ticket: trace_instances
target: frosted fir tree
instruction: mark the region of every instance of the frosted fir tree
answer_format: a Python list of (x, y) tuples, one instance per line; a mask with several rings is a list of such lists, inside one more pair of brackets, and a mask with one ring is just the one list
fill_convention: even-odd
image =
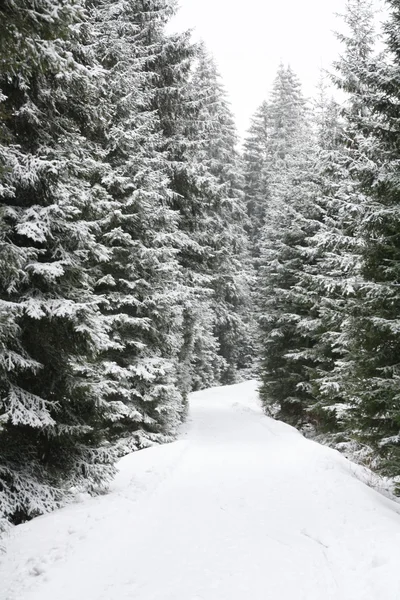
[(319, 344), (316, 349), (321, 355), (320, 365), (315, 374), (318, 402), (314, 410), (319, 426), (326, 430), (339, 431), (339, 439), (350, 438), (358, 429), (357, 419), (352, 418), (352, 406), (358, 384), (354, 378), (356, 362), (350, 351), (353, 337), (354, 317), (359, 311), (357, 298), (365, 285), (361, 270), (364, 243), (360, 228), (368, 208), (369, 201), (362, 182), (370, 171), (373, 143), (367, 128), (374, 128), (377, 121), (368, 105), (371, 92), (365, 82), (365, 76), (372, 64), (375, 37), (373, 23), (374, 17), (370, 3), (357, 1), (348, 3), (345, 18), (348, 34), (339, 36), (346, 49), (340, 61), (335, 64), (336, 72), (333, 76), (334, 83), (348, 94), (339, 115), (335, 105), (326, 106), (319, 123), (320, 137), (319, 171), (321, 192), (319, 202), (324, 214), (320, 229), (308, 243), (319, 253), (318, 264), (307, 283), (320, 297), (320, 313), (323, 326)]
[(107, 325), (101, 319), (93, 289), (96, 265), (109, 258), (109, 250), (97, 240), (99, 197), (95, 186), (102, 152), (94, 140), (102, 112), (97, 93), (101, 75), (87, 45), (87, 32), (83, 22), (83, 6), (78, 2), (65, 2), (55, 8), (53, 2), (39, 0), (35, 2), (4, 2), (1, 7), (0, 50), (3, 58), (0, 75), (1, 116), (0, 165), (0, 246), (0, 456), (1, 519), (16, 523), (59, 506), (73, 488), (95, 492), (102, 490), (114, 472), (112, 452), (102, 445), (101, 425), (109, 409), (98, 397), (100, 374), (95, 361), (109, 340)]
[(252, 118), (250, 127), (247, 133), (244, 145), (243, 159), (244, 179), (244, 190), (247, 208), (248, 218), (247, 228), (249, 233), (251, 253), (255, 260), (254, 264), (257, 268), (261, 235), (261, 231), (265, 221), (265, 214), (268, 201), (269, 162), (269, 108), (268, 104), (265, 100), (260, 106)]
[(260, 375), (262, 381), (261, 398), (266, 406), (273, 404), (278, 406), (280, 416), (293, 424), (304, 421), (308, 406), (313, 400), (310, 388), (308, 372), (312, 363), (310, 352), (312, 341), (306, 328), (300, 325), (310, 313), (310, 304), (303, 292), (296, 287), (310, 259), (305, 250), (307, 237), (313, 232), (317, 215), (314, 200), (316, 190), (312, 175), (315, 159), (314, 144), (312, 139), (304, 101), (298, 80), (291, 69), (281, 66), (276, 77), (269, 107), (269, 138), (267, 164), (265, 168), (268, 172), (268, 194), (265, 211), (265, 223), (262, 232), (258, 286), (262, 355)]
[(313, 113), (313, 120), (316, 127), (315, 143), (317, 148), (312, 174), (315, 187), (314, 202), (315, 223), (305, 241), (304, 257), (308, 257), (306, 266), (302, 271), (295, 289), (304, 299), (308, 307), (308, 313), (299, 323), (298, 328), (307, 332), (310, 343), (306, 353), (309, 359), (308, 382), (312, 397), (307, 412), (307, 420), (320, 432), (335, 432), (343, 428), (345, 402), (334, 372), (336, 364), (343, 356), (342, 328), (348, 309), (348, 299), (354, 289), (359, 248), (359, 240), (355, 235), (354, 204), (359, 201), (357, 185), (351, 175), (352, 161), (346, 148), (347, 135), (340, 107), (322, 91)]
[(269, 106), (269, 121), (270, 135), (269, 150), (273, 160), (285, 159), (293, 148), (295, 147), (302, 132), (302, 128), (305, 106), (305, 100), (302, 94), (300, 82), (290, 66), (285, 68), (282, 63), (278, 69), (271, 94)]
[(149, 7), (102, 0), (92, 13), (98, 39), (96, 54), (103, 68), (107, 70), (107, 86), (104, 93), (111, 108), (104, 132), (105, 164), (106, 172), (102, 180), (109, 208), (101, 224), (101, 241), (109, 248), (110, 260), (104, 264), (96, 284), (97, 291), (103, 299), (102, 311), (112, 332), (112, 344), (102, 358), (106, 381), (102, 389), (102, 395), (114, 409), (108, 436), (117, 443), (120, 453), (136, 449), (155, 441), (164, 441), (173, 435), (184, 411), (183, 398), (177, 386), (177, 356), (181, 343), (181, 309), (182, 295), (179, 282), (182, 277), (177, 259), (177, 212), (172, 210), (166, 159), (161, 150), (162, 141), (159, 118), (152, 105), (155, 101), (156, 77), (151, 64), (164, 52), (163, 29), (170, 12), (163, 3)]
[(254, 357), (254, 324), (252, 317), (250, 285), (251, 277), (247, 235), (245, 231), (246, 215), (243, 190), (242, 163), (237, 149), (238, 141), (236, 129), (223, 86), (214, 62), (204, 47), (200, 46), (192, 84), (200, 103), (198, 123), (199, 133), (203, 139), (196, 156), (196, 160), (208, 175), (208, 188), (205, 192), (208, 217), (205, 222), (210, 250), (208, 265), (213, 292), (212, 307), (215, 317), (214, 332), (219, 344), (219, 353), (224, 359), (226, 364), (221, 373), (221, 383), (233, 383), (241, 373), (251, 368)]
[[(364, 60), (356, 73), (357, 79), (347, 71), (344, 81), (357, 110), (352, 113), (359, 132), (358, 144), (363, 158), (356, 171), (361, 190), (366, 198), (359, 231), (362, 240), (361, 269), (362, 283), (357, 289), (345, 331), (347, 346), (344, 368), (346, 391), (351, 402), (354, 432), (365, 442), (373, 446), (380, 463), (388, 474), (398, 476), (400, 471), (400, 434), (399, 375), (399, 301), (398, 281), (400, 254), (398, 234), (400, 220), (398, 170), (399, 151), (398, 147), (399, 85), (398, 67), (400, 59), (399, 33), (400, 29), (400, 6), (398, 1), (389, 1), (389, 18), (385, 26), (386, 60), (378, 59), (364, 52), (362, 56)], [(356, 22), (360, 12), (365, 22), (371, 11), (371, 4), (359, 1), (349, 3), (353, 25), (352, 48), (366, 48)]]
[(219, 352), (218, 340), (215, 335), (216, 315), (213, 309), (213, 265), (216, 254), (215, 246), (215, 220), (221, 219), (219, 214), (212, 215), (212, 208), (216, 206), (215, 199), (222, 189), (222, 185), (210, 170), (210, 159), (207, 155), (206, 146), (210, 136), (204, 121), (204, 108), (209, 91), (199, 90), (194, 80), (194, 73), (199, 47), (190, 43), (189, 37), (185, 34), (167, 36), (164, 52), (154, 63), (154, 69), (158, 76), (158, 91), (154, 105), (158, 113), (164, 138), (164, 147), (169, 164), (169, 175), (173, 194), (172, 206), (179, 216), (179, 235), (176, 239), (185, 293), (185, 297), (182, 303), (183, 315), (183, 342), (179, 354), (179, 374), (180, 384), (187, 392), (217, 384), (226, 364)]
[[(243, 157), (244, 169), (244, 187), (247, 210), (249, 217), (248, 227), (250, 236), (251, 248), (255, 267), (258, 268), (262, 233), (270, 200), (269, 196), (270, 192), (271, 179), (275, 171), (274, 166), (279, 157), (279, 150), (276, 143), (287, 145), (287, 149), (282, 148), (283, 155), (295, 141), (297, 126), (302, 117), (304, 101), (299, 96), (300, 89), (299, 82), (294, 83), (294, 75), (290, 68), (286, 69), (281, 63), (275, 80), (270, 102), (264, 101), (257, 110), (253, 117), (245, 140)], [(281, 106), (277, 113), (277, 106)]]

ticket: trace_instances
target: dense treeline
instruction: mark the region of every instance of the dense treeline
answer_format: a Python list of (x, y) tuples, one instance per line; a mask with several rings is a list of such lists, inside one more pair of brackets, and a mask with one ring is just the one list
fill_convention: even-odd
[(316, 101), (305, 100), (299, 80), (289, 66), (279, 66), (270, 97), (256, 111), (240, 154), (234, 120), (215, 65), (203, 45), (193, 43), (189, 34), (166, 34), (166, 26), (174, 13), (174, 0), (3, 0), (0, 11), (0, 530), (58, 507), (79, 492), (102, 493), (113, 476), (116, 459), (129, 452), (172, 439), (186, 414), (188, 392), (222, 383), (232, 383), (249, 375), (258, 363), (262, 402), (269, 413), (320, 435), (338, 447), (367, 448), (368, 460), (391, 476), (400, 476), (400, 254), (399, 119), (400, 1), (388, 0), (390, 16), (385, 26), (385, 51), (375, 52), (374, 14), (369, 0), (348, 0), (341, 54), (330, 80), (345, 96), (339, 103), (322, 82)]
[(261, 334), (262, 362), (260, 371), (262, 400), (267, 409), (295, 426), (311, 428), (339, 447), (361, 449), (370, 462), (390, 476), (400, 477), (400, 298), (399, 123), (400, 2), (388, 0), (389, 18), (384, 27), (385, 50), (380, 54), (375, 50), (374, 14), (370, 0), (348, 0), (345, 18), (346, 34), (338, 36), (343, 46), (341, 58), (334, 66), (331, 83), (344, 93), (346, 99), (338, 104), (321, 84), (319, 96), (312, 106), (304, 102), (299, 83), (291, 70), (282, 66), (279, 70), (269, 102), (264, 102), (255, 115), (245, 145), (245, 187), (249, 213), (252, 217), (253, 255), (258, 275), (257, 304)]
[(57, 507), (78, 491), (102, 492), (113, 475), (115, 460), (125, 453), (172, 437), (185, 415), (187, 392), (221, 382), (233, 382), (251, 367), (253, 351), (249, 306), (250, 265), (240, 159), (233, 119), (215, 65), (202, 46), (193, 43), (188, 34), (166, 35), (165, 27), (174, 12), (174, 2), (167, 0), (4, 0), (0, 12), (0, 529), (10, 522), (17, 523)]

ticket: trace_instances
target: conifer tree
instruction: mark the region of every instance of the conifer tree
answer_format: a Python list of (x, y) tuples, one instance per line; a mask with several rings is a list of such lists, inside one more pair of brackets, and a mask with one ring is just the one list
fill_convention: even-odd
[(207, 210), (207, 233), (209, 238), (210, 254), (208, 265), (213, 292), (212, 307), (215, 317), (214, 333), (218, 341), (219, 351), (225, 362), (221, 375), (221, 383), (233, 383), (243, 370), (250, 368), (254, 351), (252, 314), (250, 292), (250, 282), (251, 276), (248, 252), (248, 242), (245, 230), (246, 216), (243, 191), (242, 166), (237, 148), (238, 142), (234, 121), (214, 62), (204, 48), (200, 46), (192, 84), (201, 102), (198, 121), (202, 129), (200, 133), (204, 140), (196, 158), (208, 174), (209, 187), (206, 192)]
[(178, 385), (185, 398), (189, 391), (215, 384), (219, 377), (222, 360), (218, 355), (218, 345), (213, 332), (215, 318), (210, 304), (212, 292), (209, 278), (204, 266), (208, 257), (204, 231), (204, 207), (202, 186), (207, 179), (194, 158), (199, 143), (196, 134), (198, 126), (197, 118), (199, 103), (191, 82), (197, 47), (191, 42), (189, 33), (167, 35), (164, 30), (165, 24), (174, 11), (174, 3), (163, 0), (152, 0), (141, 13), (141, 25), (147, 32), (146, 41), (150, 54), (145, 69), (154, 76), (155, 92), (150, 105), (157, 115), (162, 142), (161, 149), (167, 161), (167, 173), (171, 195), (169, 206), (176, 213), (178, 221), (178, 233), (173, 237), (181, 275), (176, 278), (175, 285), (180, 291), (181, 328), (182, 336), (177, 359)]
[(265, 222), (265, 214), (268, 201), (268, 177), (269, 155), (269, 108), (268, 104), (265, 100), (257, 110), (253, 117), (245, 140), (243, 157), (244, 177), (244, 190), (247, 208), (248, 218), (248, 227), (251, 253), (254, 259), (254, 264), (257, 268), (260, 248), (261, 234), (262, 228)]
[[(101, 224), (101, 240), (110, 250), (110, 260), (104, 264), (97, 283), (97, 292), (105, 298), (101, 308), (112, 331), (112, 344), (102, 359), (106, 381), (101, 392), (106, 400), (119, 411), (119, 418), (114, 417), (108, 436), (118, 441), (120, 452), (126, 452), (173, 434), (182, 414), (183, 398), (177, 387), (177, 353), (181, 344), (180, 329), (179, 289), (175, 283), (181, 279), (174, 239), (177, 233), (177, 215), (170, 207), (170, 194), (166, 160), (162, 152), (159, 119), (152, 106), (156, 89), (155, 76), (148, 66), (164, 49), (161, 29), (168, 12), (154, 13), (153, 9), (126, 3), (101, 0), (92, 14), (97, 33), (97, 56), (107, 72), (107, 87), (105, 91), (108, 105), (112, 107), (104, 133), (105, 161), (106, 172), (102, 182), (106, 191), (109, 208)], [(149, 37), (160, 29), (157, 44), (148, 44)]]
[(290, 69), (281, 66), (276, 77), (269, 107), (268, 180), (268, 198), (265, 211), (265, 224), (262, 231), (259, 277), (259, 301), (262, 353), (261, 374), (261, 397), (265, 405), (278, 404), (280, 416), (293, 424), (303, 421), (308, 404), (312, 401), (307, 372), (311, 365), (310, 350), (312, 343), (307, 330), (299, 327), (300, 322), (309, 314), (310, 306), (303, 293), (296, 288), (301, 272), (305, 269), (308, 259), (304, 250), (306, 237), (313, 231), (316, 216), (314, 212), (314, 183), (310, 176), (314, 160), (313, 143), (309, 130), (305, 105), (297, 78)]
[(345, 120), (336, 101), (327, 99), (323, 90), (313, 116), (316, 127), (315, 143), (317, 150), (312, 168), (314, 187), (314, 222), (305, 240), (304, 258), (308, 259), (295, 287), (295, 292), (301, 295), (309, 309), (298, 325), (298, 329), (308, 333), (309, 346), (306, 352), (309, 358), (308, 381), (310, 395), (306, 418), (319, 432), (336, 431), (343, 427), (344, 407), (344, 395), (339, 392), (343, 386), (339, 385), (336, 369), (343, 357), (345, 343), (342, 334), (343, 325), (348, 315), (348, 300), (354, 289), (358, 259), (359, 240), (355, 235), (356, 212), (355, 207), (359, 199), (357, 184), (351, 174), (354, 161), (346, 145), (349, 138), (344, 128)]
[[(228, 194), (238, 192), (237, 183), (232, 178), (232, 166), (222, 166), (222, 156), (226, 156), (226, 145), (232, 148), (231, 163), (237, 160), (233, 139), (231, 118), (228, 114), (225, 100), (218, 86), (215, 73), (205, 57), (201, 46), (191, 44), (187, 36), (181, 34), (170, 36), (166, 39), (167, 49), (159, 59), (154, 62), (154, 69), (158, 75), (158, 90), (155, 107), (159, 115), (165, 143), (164, 147), (169, 163), (169, 173), (173, 194), (172, 207), (179, 215), (178, 259), (182, 270), (182, 281), (186, 296), (182, 304), (183, 314), (183, 343), (179, 352), (180, 378), (181, 384), (187, 391), (217, 384), (224, 372), (228, 373), (230, 368), (221, 353), (221, 347), (217, 338), (222, 332), (217, 331), (224, 318), (221, 295), (228, 293), (227, 286), (222, 290), (215, 273), (228, 257), (227, 246), (234, 227), (233, 223), (240, 211), (236, 197), (230, 198)], [(238, 301), (233, 296), (240, 291), (231, 287), (232, 303)], [(220, 143), (217, 139), (224, 128), (224, 138)], [(237, 326), (233, 317), (231, 332)], [(232, 354), (231, 359), (237, 362), (241, 361)], [(237, 249), (242, 245), (239, 236)]]
[[(399, 300), (398, 281), (400, 250), (398, 233), (400, 220), (398, 179), (397, 174), (399, 150), (398, 136), (399, 102), (399, 82), (398, 67), (400, 59), (399, 33), (400, 29), (400, 2), (389, 0), (390, 16), (385, 28), (387, 49), (389, 53), (389, 61), (377, 60), (367, 54), (358, 70), (358, 89), (349, 73), (347, 89), (356, 102), (360, 152), (364, 159), (357, 168), (357, 175), (361, 191), (366, 197), (359, 230), (362, 241), (360, 273), (362, 278), (355, 297), (345, 331), (348, 342), (348, 351), (345, 363), (346, 391), (351, 401), (354, 431), (365, 442), (373, 446), (387, 473), (398, 476), (400, 467), (400, 455), (399, 362)], [(372, 12), (369, 3), (354, 0), (350, 5), (354, 17), (357, 9)], [(353, 35), (352, 44), (358, 48), (365, 46), (365, 40)]]
[[(375, 145), (371, 136), (375, 122), (368, 104), (373, 97), (364, 80), (369, 70), (373, 43), (372, 11), (369, 4), (360, 0), (348, 2), (346, 20), (350, 33), (340, 37), (346, 48), (346, 53), (336, 65), (337, 74), (334, 78), (336, 85), (350, 95), (341, 116), (335, 103), (325, 103), (317, 120), (316, 154), (309, 148), (300, 170), (301, 175), (292, 183), (293, 199), (285, 205), (291, 207), (290, 217), (274, 223), (267, 238), (267, 269), (262, 281), (269, 281), (262, 295), (268, 299), (266, 314), (269, 350), (264, 365), (263, 392), (266, 403), (276, 394), (281, 416), (294, 424), (311, 421), (320, 430), (341, 430), (348, 439), (359, 426), (356, 419), (350, 420), (348, 407), (353, 406), (358, 380), (354, 377), (357, 367), (357, 358), (352, 352), (355, 318), (360, 315), (359, 295), (364, 286), (360, 265), (363, 242), (359, 224), (366, 212), (366, 189), (371, 181), (371, 150)], [(293, 134), (294, 119), (289, 119), (287, 125), (282, 127), (281, 152), (300, 139)], [(276, 282), (280, 282), (279, 302), (276, 306)], [(290, 169), (286, 168), (285, 184), (290, 180)], [(298, 226), (296, 238), (294, 224)], [(296, 203), (296, 196), (303, 199)]]
[(1, 138), (0, 287), (1, 325), (0, 392), (1, 518), (16, 522), (51, 509), (60, 504), (72, 487), (99, 492), (114, 472), (112, 452), (101, 447), (101, 425), (110, 408), (97, 398), (101, 376), (95, 359), (108, 342), (108, 328), (100, 317), (93, 286), (96, 264), (109, 258), (109, 252), (98, 240), (97, 190), (92, 184), (97, 175), (101, 152), (95, 140), (101, 112), (97, 91), (100, 75), (90, 53), (86, 30), (82, 25), (83, 6), (78, 2), (20, 1), (4, 1), (1, 6), (0, 42)]
[(369, 131), (373, 126), (375, 119), (368, 105), (371, 92), (365, 82), (365, 76), (371, 64), (374, 42), (373, 13), (369, 2), (356, 0), (348, 2), (345, 22), (348, 28), (348, 34), (339, 36), (346, 49), (340, 61), (335, 64), (336, 72), (333, 78), (336, 85), (347, 93), (347, 98), (339, 114), (334, 105), (327, 106), (326, 115), (320, 122), (320, 149), (318, 165), (320, 176), (320, 193), (318, 201), (324, 216), (320, 229), (308, 242), (319, 254), (318, 262), (307, 282), (316, 295), (322, 327), (320, 338), (315, 350), (320, 354), (320, 364), (315, 374), (317, 404), (314, 411), (321, 427), (340, 431), (348, 440), (358, 428), (358, 424), (351, 418), (351, 408), (355, 396), (351, 388), (357, 361), (350, 350), (353, 337), (354, 318), (358, 313), (359, 295), (365, 284), (361, 272), (361, 258), (364, 244), (360, 228), (369, 204), (362, 182), (368, 174), (372, 165), (370, 147), (372, 139)]

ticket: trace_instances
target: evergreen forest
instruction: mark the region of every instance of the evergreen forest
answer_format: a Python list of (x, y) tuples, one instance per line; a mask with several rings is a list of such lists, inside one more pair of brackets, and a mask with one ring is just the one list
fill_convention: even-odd
[(189, 392), (251, 379), (260, 380), (260, 396), (265, 411), (400, 483), (400, 0), (386, 0), (388, 11), (378, 50), (374, 11), (370, 0), (347, 0), (340, 56), (312, 99), (304, 97), (301, 82), (289, 65), (280, 64), (269, 95), (256, 111), (242, 145), (217, 65), (203, 43), (194, 42), (191, 33), (168, 33), (168, 25), (177, 10), (174, 0), (1, 0), (0, 5), (0, 531), (67, 504), (79, 493), (105, 494), (121, 457), (152, 445), (173, 441), (187, 414)]

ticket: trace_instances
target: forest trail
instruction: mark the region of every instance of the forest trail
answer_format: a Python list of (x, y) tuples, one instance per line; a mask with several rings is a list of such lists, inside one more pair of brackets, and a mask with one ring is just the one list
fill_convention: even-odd
[(189, 421), (178, 442), (145, 450), (124, 458), (110, 494), (101, 498), (83, 499), (78, 503), (14, 529), (6, 541), (7, 552), (0, 560), (0, 600), (393, 600), (400, 599), (400, 505), (378, 494), (359, 480), (362, 469), (347, 461), (335, 451), (306, 440), (293, 428), (264, 416), (258, 403), (255, 382), (192, 393)]

